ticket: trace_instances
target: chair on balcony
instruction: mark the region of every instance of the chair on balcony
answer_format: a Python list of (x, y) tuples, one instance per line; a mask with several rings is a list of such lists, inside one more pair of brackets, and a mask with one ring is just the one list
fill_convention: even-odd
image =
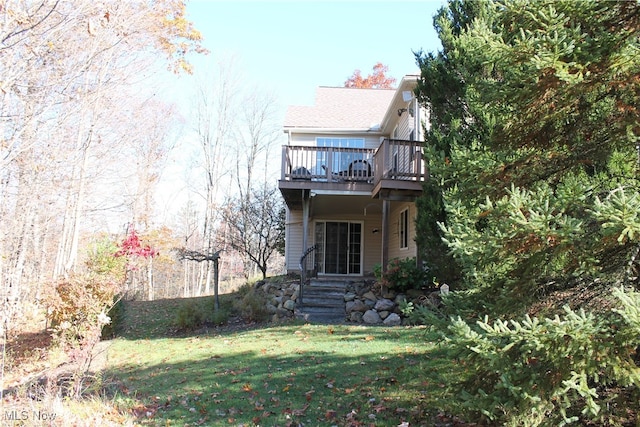
[(363, 180), (367, 180), (372, 176), (372, 172), (371, 165), (365, 160), (360, 159), (354, 161), (350, 163), (347, 173), (347, 176), (352, 179)]
[(327, 175), (327, 180), (330, 182), (344, 182), (343, 172), (335, 173), (327, 169), (326, 165), (321, 165), (321, 167), (325, 175)]
[(291, 178), (294, 180), (311, 180), (311, 173), (307, 168), (303, 167), (298, 167), (293, 170), (291, 174)]

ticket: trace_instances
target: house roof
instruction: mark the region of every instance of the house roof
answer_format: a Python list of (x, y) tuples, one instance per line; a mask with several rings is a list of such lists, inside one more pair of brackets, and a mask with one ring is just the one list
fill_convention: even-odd
[(319, 128), (342, 129), (369, 129), (381, 123), (396, 91), (392, 89), (366, 89), (335, 87), (319, 87), (316, 92), (315, 106), (290, 106), (287, 111), (284, 123), (284, 128)]

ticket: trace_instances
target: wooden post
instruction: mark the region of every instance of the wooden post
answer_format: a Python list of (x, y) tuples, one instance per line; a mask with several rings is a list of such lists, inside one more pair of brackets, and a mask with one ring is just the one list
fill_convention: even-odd
[(382, 251), (381, 262), (382, 272), (386, 272), (389, 259), (389, 223), (390, 201), (387, 199), (383, 199), (382, 210)]
[(219, 292), (219, 258), (215, 258), (213, 261), (214, 284), (215, 311), (220, 309)]

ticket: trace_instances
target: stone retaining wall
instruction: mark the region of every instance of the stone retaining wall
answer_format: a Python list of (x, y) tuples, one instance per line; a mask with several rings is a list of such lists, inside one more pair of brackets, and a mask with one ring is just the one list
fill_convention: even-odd
[[(432, 290), (409, 290), (405, 293), (400, 293), (382, 288), (375, 280), (369, 279), (347, 281), (344, 299), (346, 315), (345, 322), (360, 324), (377, 324), (391, 326), (396, 326), (407, 323), (400, 309), (400, 303), (410, 301), (417, 305), (423, 305), (426, 300), (433, 304), (438, 305), (440, 301), (439, 293)], [(295, 318), (294, 312), (299, 295), (300, 287), (299, 281), (293, 280), (280, 282), (258, 281), (255, 287), (263, 292), (268, 300), (266, 308), (271, 315), (274, 322), (282, 321)]]

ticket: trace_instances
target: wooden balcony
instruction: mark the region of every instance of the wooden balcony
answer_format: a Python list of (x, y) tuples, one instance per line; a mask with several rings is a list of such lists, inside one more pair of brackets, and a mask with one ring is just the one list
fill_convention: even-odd
[(298, 146), (283, 146), (281, 176), (279, 187), (288, 205), (293, 208), (300, 205), (302, 191), (309, 190), (343, 193), (368, 194), (372, 197), (397, 200), (412, 199), (422, 193), (422, 183), (426, 178), (426, 169), (422, 158), (420, 141), (385, 139), (377, 149)]

